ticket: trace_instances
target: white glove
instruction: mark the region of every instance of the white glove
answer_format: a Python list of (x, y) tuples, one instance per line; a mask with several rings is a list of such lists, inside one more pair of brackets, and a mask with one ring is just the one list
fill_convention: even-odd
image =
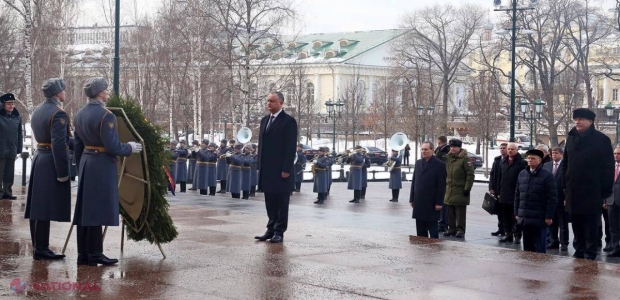
[(142, 150), (142, 145), (140, 143), (134, 142), (128, 142), (132, 149), (132, 153), (140, 153)]
[(56, 179), (60, 182), (65, 182), (69, 180), (69, 176), (65, 176), (67, 177), (58, 178)]

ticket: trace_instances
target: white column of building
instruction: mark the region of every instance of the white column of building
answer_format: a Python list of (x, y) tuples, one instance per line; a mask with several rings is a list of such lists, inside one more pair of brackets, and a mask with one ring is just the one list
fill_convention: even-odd
[(608, 78), (606, 75), (603, 79), (603, 98), (601, 103), (605, 103), (605, 104), (610, 102), (609, 99), (608, 92), (609, 94), (608, 87)]
[(371, 106), (370, 105), (374, 99), (374, 88), (373, 90), (375, 80), (374, 76), (369, 76), (368, 85), (368, 91), (367, 96), (368, 94), (367, 106)]
[(315, 74), (314, 85), (314, 94), (315, 112), (317, 113), (321, 111), (321, 75), (319, 74)]
[(338, 74), (336, 76), (335, 88), (334, 95), (334, 99), (331, 99), (335, 102), (337, 102), (340, 98), (340, 92), (341, 80), (341, 76), (342, 75)]

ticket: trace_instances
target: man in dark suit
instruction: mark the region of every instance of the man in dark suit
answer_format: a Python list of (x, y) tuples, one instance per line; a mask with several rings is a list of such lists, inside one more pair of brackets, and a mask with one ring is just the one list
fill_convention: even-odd
[[(494, 158), (491, 171), (490, 170), (489, 188), (489, 192), (494, 195), (499, 195), (500, 188), (499, 188), (501, 176), (501, 164), (507, 157), (507, 147), (508, 143), (500, 143), (500, 155)], [(490, 233), (493, 236), (504, 236), (505, 234), (502, 210), (500, 205), (495, 205), (495, 213), (498, 219), (498, 231)]]
[[(445, 163), (446, 157), (450, 150), (450, 148), (447, 142), (447, 136), (439, 136), (437, 139), (437, 146), (434, 151), (434, 155), (439, 159)], [(440, 217), (438, 222), (439, 224), (439, 232), (445, 232), (448, 222), (448, 217), (447, 206), (444, 205), (440, 213)]]
[(554, 214), (553, 221), (549, 228), (550, 232), (549, 237), (550, 241), (545, 248), (549, 249), (556, 249), (561, 246), (561, 251), (567, 251), (569, 237), (568, 226), (568, 215), (565, 210), (564, 203), (564, 196), (563, 178), (560, 166), (562, 163), (564, 149), (557, 147), (552, 149), (551, 154), (552, 160), (544, 164), (543, 168), (552, 173), (556, 180), (557, 195), (558, 197), (557, 206)]
[(433, 155), (433, 144), (429, 142), (422, 143), (421, 152), (422, 158), (416, 161), (412, 180), (410, 196), (410, 204), (413, 208), (413, 213), (412, 218), (416, 219), (417, 236), (438, 238), (438, 222), (443, 204), (446, 188), (447, 171), (445, 163)]
[(611, 197), (607, 198), (604, 206), (606, 207), (610, 223), (611, 243), (612, 251), (606, 257), (620, 257), (620, 182), (619, 178), (620, 172), (620, 147), (616, 147), (613, 152), (615, 163), (615, 171), (614, 178), (613, 193)]
[(260, 241), (265, 241), (269, 239), (271, 243), (283, 243), (283, 234), (287, 229), (289, 203), (290, 195), (294, 187), (294, 159), (296, 154), (297, 132), (297, 123), (295, 119), (283, 111), (284, 97), (281, 92), (271, 92), (267, 98), (267, 108), (271, 114), (262, 118), (259, 133), (258, 167), (259, 173), (258, 188), (264, 192), (266, 208), (269, 219), (267, 226), (267, 230), (264, 235), (254, 237)]

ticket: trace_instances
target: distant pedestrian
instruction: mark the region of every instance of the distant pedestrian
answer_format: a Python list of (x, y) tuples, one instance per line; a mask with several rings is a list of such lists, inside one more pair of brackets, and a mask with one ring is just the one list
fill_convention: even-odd
[(405, 166), (409, 166), (409, 160), (411, 147), (407, 144), (404, 149), (404, 154), (403, 159), (404, 157), (403, 163)]
[(416, 161), (412, 180), (409, 204), (413, 207), (412, 218), (416, 219), (417, 236), (434, 238), (438, 238), (438, 223), (440, 212), (444, 204), (444, 199), (446, 188), (446, 184), (447, 172), (445, 163), (433, 156), (433, 144), (430, 142), (424, 142), (421, 146), (421, 154), (422, 158)]

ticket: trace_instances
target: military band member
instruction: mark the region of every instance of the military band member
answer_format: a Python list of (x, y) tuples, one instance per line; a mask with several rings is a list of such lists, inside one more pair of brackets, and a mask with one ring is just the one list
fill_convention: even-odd
[(319, 155), (317, 159), (314, 163), (315, 164), (314, 168), (315, 172), (314, 177), (314, 183), (313, 192), (318, 193), (318, 200), (313, 203), (317, 204), (324, 204), (326, 194), (327, 194), (328, 181), (327, 174), (327, 169), (329, 162), (329, 158), (325, 155), (326, 151), (325, 147), (320, 147), (318, 151)]
[(234, 154), (227, 158), (227, 162), (229, 163), (228, 182), (227, 188), (227, 192), (230, 192), (233, 198), (239, 199), (241, 192), (241, 181), (242, 179), (241, 168), (243, 164), (243, 156), (241, 152), (243, 144), (239, 143), (234, 146)]
[(251, 166), (254, 160), (252, 156), (251, 157), (252, 147), (249, 143), (244, 146), (242, 156), (243, 160), (242, 169), (242, 199), (248, 200), (249, 199), (251, 183)]
[(73, 150), (69, 150), (68, 153), (68, 155), (70, 163), (70, 180), (74, 182), (77, 175), (77, 166), (75, 158), (75, 155)]
[(170, 159), (168, 162), (168, 170), (176, 186), (177, 179), (176, 178), (176, 160), (178, 157), (177, 147), (178, 143), (176, 140), (172, 139), (171, 141), (170, 139), (170, 150), (169, 148), (170, 155)]
[(252, 151), (251, 178), (250, 197), (255, 197), (256, 187), (258, 183), (258, 172), (257, 167), (258, 159), (257, 150), (257, 146), (256, 144), (252, 144)]
[(328, 147), (324, 147), (325, 152), (324, 156), (329, 159), (328, 160), (328, 166), (326, 171), (327, 175), (327, 192), (325, 196), (328, 196), (330, 192), (332, 183), (333, 182), (332, 177), (332, 166), (335, 162), (335, 158), (330, 155), (330, 148)]
[(180, 185), (180, 192), (182, 193), (186, 192), (187, 172), (188, 174), (187, 164), (187, 160), (189, 156), (189, 152), (187, 148), (185, 140), (180, 140), (180, 145), (177, 151), (178, 156), (176, 160), (175, 171), (175, 182), (178, 182)]
[(118, 259), (110, 259), (103, 254), (102, 226), (119, 226), (119, 199), (117, 166), (118, 156), (129, 156), (133, 153), (139, 153), (142, 149), (142, 145), (134, 142), (120, 143), (117, 131), (117, 123), (115, 115), (105, 108), (105, 103), (108, 98), (108, 82), (102, 78), (90, 78), (84, 86), (84, 91), (89, 99), (88, 103), (76, 113), (74, 121), (74, 144), (77, 162), (79, 166), (79, 182), (73, 223), (77, 226), (78, 265), (87, 264), (92, 267), (100, 264), (109, 265), (117, 263)]
[(307, 160), (307, 159), (303, 151), (303, 144), (298, 144), (297, 147), (297, 160), (295, 164), (295, 192), (300, 192), (301, 185), (303, 181), (303, 172), (306, 166)]
[(208, 144), (207, 150), (205, 155), (207, 164), (207, 185), (209, 188), (209, 195), (215, 196), (216, 192), (217, 182), (217, 174), (216, 167), (218, 160), (217, 146), (215, 143), (207, 143), (210, 141), (204, 140), (205, 144)]
[(396, 150), (392, 150), (392, 156), (389, 158), (394, 164), (390, 173), (389, 187), (392, 191), (392, 198), (389, 202), (398, 202), (399, 194), (401, 188), (402, 190), (402, 176), (401, 169), (402, 159), (399, 155), (399, 152)]
[(220, 189), (217, 193), (226, 193), (227, 188), (228, 168), (227, 159), (225, 156), (228, 152), (227, 143), (227, 139), (222, 139), (220, 146), (218, 149), (217, 174), (217, 178), (220, 182)]
[(190, 151), (188, 168), (187, 177), (187, 182), (192, 182), (192, 187), (188, 190), (197, 190), (196, 185), (194, 182), (195, 172), (196, 174), (197, 153), (200, 149), (200, 146), (198, 141), (193, 139), (191, 148), (188, 150)]
[(355, 203), (359, 203), (361, 195), (362, 187), (362, 168), (364, 164), (364, 157), (361, 153), (362, 147), (357, 145), (354, 152), (349, 156), (348, 161), (350, 165), (349, 177), (348, 184), (348, 189), (354, 191), (354, 199), (348, 202)]
[(49, 243), (50, 221), (65, 222), (70, 222), (71, 214), (71, 188), (69, 179), (70, 175), (69, 166), (71, 162), (67, 150), (70, 144), (69, 118), (60, 105), (65, 101), (65, 84), (63, 80), (58, 78), (48, 79), (41, 88), (47, 100), (36, 108), (31, 117), (31, 124), (33, 136), (37, 142), (37, 151), (33, 159), (26, 205), (25, 218), (30, 219), (30, 229), (33, 248), (33, 259), (38, 260), (44, 259), (49, 260), (63, 259), (65, 255), (56, 254), (49, 249)]
[(207, 145), (206, 141), (202, 141), (200, 148), (196, 153), (197, 160), (196, 165), (196, 175), (194, 179), (194, 185), (199, 191), (199, 195), (207, 195), (208, 181), (208, 166)]
[(366, 191), (368, 184), (368, 169), (371, 166), (370, 159), (367, 154), (365, 150), (364, 149), (363, 155), (364, 159), (364, 163), (362, 167), (362, 189), (360, 195), (360, 199), (365, 199)]

